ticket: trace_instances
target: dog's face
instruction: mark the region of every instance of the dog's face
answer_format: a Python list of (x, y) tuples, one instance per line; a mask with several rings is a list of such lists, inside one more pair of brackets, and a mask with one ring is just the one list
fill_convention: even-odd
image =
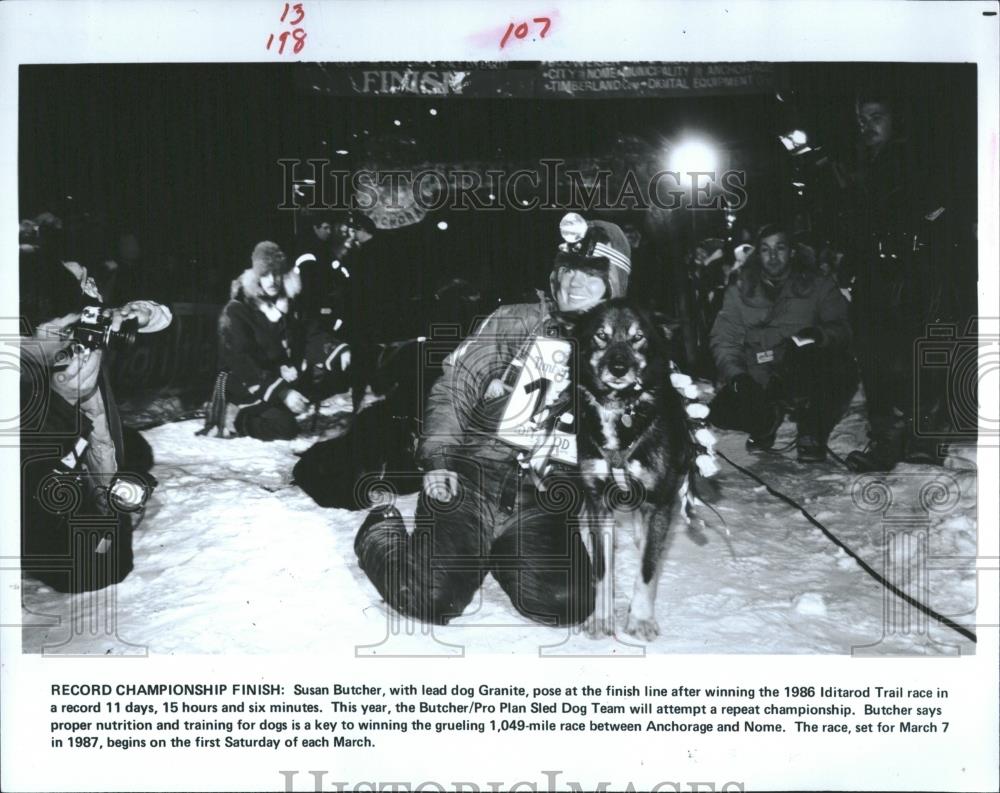
[(582, 383), (596, 393), (626, 393), (630, 390), (644, 387), (650, 372), (650, 365), (663, 345), (662, 331), (648, 316), (625, 301), (615, 300), (600, 305), (582, 317), (573, 332), (580, 347), (580, 362), (583, 367)]

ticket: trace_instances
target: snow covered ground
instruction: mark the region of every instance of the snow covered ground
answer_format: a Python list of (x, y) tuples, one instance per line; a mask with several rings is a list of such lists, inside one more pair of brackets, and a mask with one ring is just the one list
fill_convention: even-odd
[[(497, 653), (614, 654), (643, 652), (643, 646), (622, 633), (619, 640), (592, 640), (577, 631), (540, 627), (519, 616), (491, 576), (464, 615), (448, 626), (432, 628), (399, 620), (385, 606), (357, 566), (351, 543), (364, 513), (322, 509), (289, 481), (296, 452), (343, 429), (350, 403), (344, 395), (325, 404), (318, 430), (309, 437), (274, 443), (194, 437), (201, 419), (164, 424), (145, 433), (154, 450), (159, 484), (134, 539), (135, 570), (122, 584), (106, 592), (72, 596), (55, 593), (32, 578), (23, 578), (24, 651), (79, 654), (343, 652), (345, 635), (365, 654), (441, 655)], [(878, 584), (799, 513), (724, 462), (711, 501), (726, 525), (703, 507), (703, 542), (679, 529), (668, 547), (657, 603), (661, 636), (644, 648), (649, 653), (946, 654), (974, 652), (974, 644), (914, 611)], [(935, 609), (969, 625), (976, 606), (976, 476), (973, 450), (959, 450), (946, 468), (902, 465), (889, 476), (858, 478), (835, 462), (799, 467), (792, 449), (782, 455), (750, 456), (737, 433), (719, 433), (721, 451), (800, 503), (866, 561)], [(621, 628), (638, 563), (631, 537), (618, 537), (616, 617)], [(831, 447), (842, 455), (864, 443), (862, 405), (857, 399), (831, 439)], [(886, 527), (885, 517), (911, 520), (890, 542)], [(794, 428), (787, 422), (778, 437), (778, 446), (793, 440)], [(403, 515), (412, 514), (416, 496), (399, 499)]]

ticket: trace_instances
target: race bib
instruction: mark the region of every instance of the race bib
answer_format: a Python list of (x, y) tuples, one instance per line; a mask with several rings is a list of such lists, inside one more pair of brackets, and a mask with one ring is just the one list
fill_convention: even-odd
[(756, 353), (756, 359), (758, 364), (762, 364), (767, 363), (774, 361), (774, 350), (769, 350), (765, 351)]
[(537, 336), (527, 347), (527, 353), (514, 361), (505, 379), (512, 388), (498, 424), (497, 435), (501, 440), (528, 453), (533, 467), (540, 471), (547, 459), (571, 465), (577, 464), (575, 421), (567, 390), (570, 386), (569, 358), (572, 347), (567, 340)]

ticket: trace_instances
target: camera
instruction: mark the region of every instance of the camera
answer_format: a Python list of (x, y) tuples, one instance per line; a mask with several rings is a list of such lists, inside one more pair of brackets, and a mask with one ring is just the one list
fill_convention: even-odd
[(1000, 346), (1000, 337), (997, 333), (994, 319), (992, 331), (980, 327), (980, 321), (972, 318), (962, 334), (955, 324), (935, 324), (928, 326), (926, 337), (916, 341), (914, 366), (915, 370), (913, 428), (916, 435), (930, 438), (948, 436), (975, 439), (980, 431), (995, 434), (997, 430), (997, 415), (984, 415), (983, 406), (979, 398), (980, 378), (996, 372)]
[(90, 350), (122, 350), (132, 345), (136, 340), (138, 329), (138, 320), (134, 318), (124, 321), (117, 331), (112, 329), (112, 319), (110, 311), (97, 306), (87, 306), (82, 311), (80, 321), (73, 327), (71, 339), (74, 344)]
[(131, 512), (137, 512), (143, 509), (151, 493), (152, 488), (136, 476), (116, 474), (108, 490), (108, 497), (110, 505), (118, 511)]

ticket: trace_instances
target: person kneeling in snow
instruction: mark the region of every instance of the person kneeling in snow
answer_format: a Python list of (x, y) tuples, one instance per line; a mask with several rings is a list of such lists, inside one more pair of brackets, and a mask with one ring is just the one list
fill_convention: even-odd
[(347, 388), (345, 372), (350, 362), (349, 346), (318, 329), (307, 327), (296, 308), (295, 299), (302, 289), (299, 275), (276, 242), (262, 241), (254, 247), (250, 266), (233, 283), (230, 298), (219, 319), (219, 358), (220, 370), (206, 418), (205, 435), (214, 425), (221, 435), (229, 431), (263, 440), (293, 439), (299, 433), (297, 417), (324, 398)]
[(770, 450), (787, 409), (796, 417), (798, 459), (807, 463), (825, 460), (826, 441), (857, 385), (856, 368), (849, 352), (850, 333), (847, 302), (833, 281), (810, 268), (807, 258), (794, 250), (787, 228), (774, 223), (759, 230), (755, 248), (726, 291), (723, 304), (711, 331), (711, 347), (720, 379), (725, 385), (710, 405), (710, 419), (717, 427), (748, 432), (747, 449), (753, 452)]
[[(445, 360), (442, 375), (431, 388), (416, 457), (423, 471), (423, 491), (416, 511), (414, 532), (408, 535), (400, 513), (392, 506), (371, 511), (354, 540), (358, 563), (387, 603), (401, 614), (443, 625), (463, 612), (491, 572), (521, 615), (552, 626), (582, 623), (594, 609), (594, 593), (589, 556), (578, 531), (574, 498), (565, 498), (565, 486), (547, 488), (549, 474), (576, 470), (575, 447), (571, 460), (559, 455), (566, 437), (563, 422), (572, 424), (567, 342), (560, 340), (563, 329), (554, 312), (579, 314), (608, 299), (625, 295), (631, 268), (629, 242), (618, 226), (569, 214), (559, 226), (566, 242), (559, 248), (550, 276), (551, 300), (539, 293), (539, 303), (501, 306)], [(533, 438), (525, 447), (516, 441)], [(547, 375), (529, 382), (540, 371)]]

